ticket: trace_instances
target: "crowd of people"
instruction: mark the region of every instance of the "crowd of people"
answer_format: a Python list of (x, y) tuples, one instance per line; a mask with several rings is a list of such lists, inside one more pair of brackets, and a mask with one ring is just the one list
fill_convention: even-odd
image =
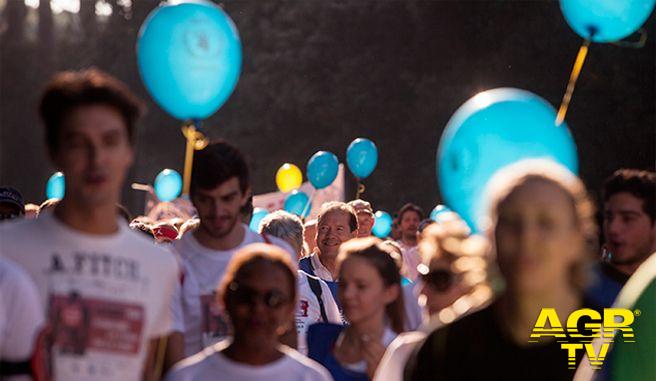
[[(610, 307), (627, 280), (656, 249), (656, 174), (645, 170), (620, 169), (608, 177), (597, 209), (581, 180), (560, 165), (546, 160), (524, 160), (500, 170), (487, 185), (485, 231), (476, 235), (455, 212), (443, 212), (434, 220), (426, 219), (422, 208), (408, 202), (399, 209), (391, 236), (384, 240), (371, 236), (375, 216), (370, 202), (362, 200), (325, 202), (316, 219), (306, 221), (285, 211), (273, 211), (261, 221), (258, 232), (250, 229), (253, 192), (248, 164), (239, 148), (225, 141), (213, 142), (194, 156), (189, 196), (196, 215), (132, 216), (120, 204), (120, 192), (135, 155), (135, 127), (143, 106), (119, 80), (93, 69), (56, 74), (44, 91), (39, 110), (45, 129), (46, 145), (53, 164), (66, 175), (65, 198), (27, 206), (18, 190), (4, 185), (0, 193), (0, 379), (15, 380), (334, 380), (483, 380), (524, 379), (569, 380), (575, 375), (556, 340), (530, 344), (528, 339), (542, 307), (554, 308), (561, 317), (583, 307), (599, 310)], [(603, 222), (600, 235), (595, 217), (600, 215)]]

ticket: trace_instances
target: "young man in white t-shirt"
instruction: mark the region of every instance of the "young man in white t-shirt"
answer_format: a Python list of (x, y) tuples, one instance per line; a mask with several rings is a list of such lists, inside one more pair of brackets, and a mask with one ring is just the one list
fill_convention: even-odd
[(223, 141), (219, 141), (209, 145), (204, 149), (195, 154), (190, 189), (190, 198), (198, 213), (200, 224), (195, 230), (184, 235), (180, 240), (173, 243), (174, 249), (180, 254), (185, 275), (182, 287), (181, 301), (184, 321), (185, 355), (190, 356), (230, 335), (231, 331), (229, 322), (225, 313), (217, 302), (215, 292), (230, 260), (237, 250), (251, 243), (272, 243), (285, 249), (292, 255), (293, 251), (287, 244), (277, 238), (261, 235), (249, 229), (241, 220), (241, 212), (250, 197), (249, 169), (242, 153), (235, 147)]
[(55, 76), (46, 89), (40, 104), (40, 113), (46, 128), (46, 142), (53, 164), (65, 174), (65, 197), (51, 210), (42, 212), (38, 219), (8, 223), (0, 226), (0, 256), (8, 257), (24, 269), (34, 282), (47, 315), (50, 348), (42, 348), (50, 354), (52, 377), (57, 380), (129, 381), (158, 377), (155, 361), (155, 354), (160, 338), (168, 336), (171, 325), (171, 303), (178, 276), (178, 265), (172, 253), (156, 246), (142, 235), (132, 231), (117, 213), (117, 205), (126, 175), (134, 159), (133, 141), (135, 124), (142, 105), (121, 82), (102, 72), (92, 69), (87, 71), (61, 73)]
[(29, 362), (34, 353), (34, 345), (40, 328), (43, 323), (43, 308), (34, 284), (27, 274), (19, 267), (9, 260), (0, 257), (0, 380), (13, 381), (24, 381), (31, 380), (30, 374), (32, 370)]

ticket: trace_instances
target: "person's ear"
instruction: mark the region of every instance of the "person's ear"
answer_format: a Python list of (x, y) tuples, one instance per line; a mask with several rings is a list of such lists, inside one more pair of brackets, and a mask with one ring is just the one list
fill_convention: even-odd
[(249, 185), (245, 190), (242, 195), (242, 198), (240, 203), (241, 207), (243, 207), (247, 205), (249, 199), (252, 195), (252, 189)]
[(387, 305), (391, 303), (397, 299), (399, 297), (400, 293), (400, 286), (395, 284), (385, 288), (383, 296), (383, 301), (385, 305)]

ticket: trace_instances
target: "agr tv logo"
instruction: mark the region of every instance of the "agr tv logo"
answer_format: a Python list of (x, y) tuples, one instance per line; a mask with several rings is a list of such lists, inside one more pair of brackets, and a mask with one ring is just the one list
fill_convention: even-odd
[[(633, 328), (629, 327), (634, 321), (634, 316), (640, 316), (640, 310), (633, 311), (620, 308), (609, 308), (603, 310), (603, 321), (600, 313), (591, 309), (580, 309), (571, 313), (566, 322), (566, 330), (564, 329), (554, 308), (543, 308), (531, 333), (529, 342), (538, 342), (541, 338), (548, 337), (556, 338), (557, 342), (561, 343), (561, 348), (567, 350), (568, 360), (568, 369), (576, 369), (576, 357), (577, 351), (584, 348), (589, 360), (592, 369), (600, 369), (611, 345), (615, 339), (617, 330), (617, 337), (621, 336), (624, 343), (635, 343)], [(597, 353), (592, 343), (594, 338), (601, 338), (601, 345)]]

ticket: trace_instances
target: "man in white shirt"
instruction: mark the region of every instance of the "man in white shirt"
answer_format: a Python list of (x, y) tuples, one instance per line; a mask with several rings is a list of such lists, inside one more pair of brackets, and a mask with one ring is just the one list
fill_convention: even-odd
[(417, 232), (419, 225), (423, 218), (424, 214), (422, 209), (418, 206), (411, 203), (407, 203), (398, 211), (398, 219), (401, 232), (401, 238), (397, 243), (401, 246), (405, 273), (408, 278), (413, 282), (417, 279), (418, 275), (416, 268), (421, 262), (421, 258), (417, 249)]
[(52, 347), (47, 349), (51, 356), (53, 378), (59, 380), (122, 381), (148, 379), (159, 376), (155, 360), (156, 345), (170, 332), (172, 295), (177, 281), (178, 267), (175, 257), (138, 233), (132, 231), (118, 215), (116, 208), (127, 172), (134, 159), (133, 141), (135, 124), (141, 110), (141, 102), (132, 95), (124, 84), (103, 72), (93, 69), (79, 72), (67, 72), (56, 75), (47, 87), (40, 104), (40, 113), (46, 128), (46, 142), (53, 164), (65, 174), (65, 197), (52, 209), (41, 213), (38, 219), (8, 223), (0, 226), (0, 256), (8, 257), (24, 269), (34, 282), (47, 315)]
[(241, 152), (235, 147), (225, 142), (219, 141), (209, 145), (195, 155), (190, 190), (190, 198), (198, 213), (200, 224), (194, 231), (186, 234), (172, 245), (181, 257), (185, 274), (182, 286), (181, 301), (185, 331), (185, 355), (190, 356), (230, 335), (231, 328), (225, 312), (218, 302), (215, 293), (230, 260), (236, 251), (248, 244), (262, 242), (272, 243), (285, 249), (293, 256), (293, 250), (282, 240), (253, 232), (242, 221), (241, 210), (248, 202), (251, 192), (248, 166)]
[(358, 222), (356, 214), (352, 207), (342, 202), (330, 202), (323, 205), (322, 206), (317, 219), (317, 232), (316, 236), (317, 250), (308, 257), (302, 258), (299, 264), (299, 268), (308, 274), (320, 278), (326, 282), (338, 304), (337, 295), (337, 275), (336, 260), (339, 250), (340, 245), (344, 242), (357, 237), (358, 227)]

